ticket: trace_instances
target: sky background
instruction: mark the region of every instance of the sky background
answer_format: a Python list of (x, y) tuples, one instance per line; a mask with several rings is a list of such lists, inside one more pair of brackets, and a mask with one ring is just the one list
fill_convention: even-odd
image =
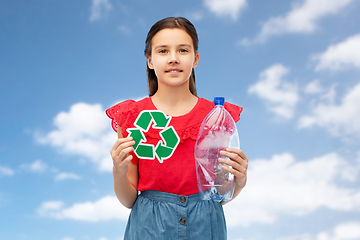
[(236, 199), (224, 207), (228, 226), (228, 240), (360, 240), (360, 6), (360, 2), (355, 0), (293, 0), (289, 1), (237, 0), (167, 1), (132, 0), (0, 0), (0, 240), (121, 240), (129, 211), (120, 204), (113, 193), (110, 149), (117, 138), (104, 111), (115, 103), (128, 99), (140, 99), (147, 96), (146, 61), (143, 54), (147, 32), (156, 21), (169, 16), (184, 16), (193, 22), (198, 31), (200, 62), (196, 70), (198, 96), (211, 100), (216, 96), (224, 96), (226, 100), (245, 108), (237, 125), (242, 149), (249, 158), (248, 184)]

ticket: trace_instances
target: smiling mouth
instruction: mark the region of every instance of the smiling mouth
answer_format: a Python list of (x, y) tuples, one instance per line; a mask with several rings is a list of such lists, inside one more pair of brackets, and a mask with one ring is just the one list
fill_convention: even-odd
[(176, 69), (170, 69), (164, 72), (169, 73), (175, 73), (182, 72), (182, 70)]

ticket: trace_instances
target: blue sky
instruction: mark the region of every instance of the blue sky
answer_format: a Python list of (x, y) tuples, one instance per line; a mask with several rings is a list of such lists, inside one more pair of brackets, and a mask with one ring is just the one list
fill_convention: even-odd
[(0, 130), (0, 240), (118, 240), (122, 238), (129, 211), (119, 204), (113, 193), (111, 167), (112, 163), (109, 150), (116, 138), (104, 111), (117, 102), (128, 99), (141, 99), (147, 95), (145, 60), (143, 53), (145, 37), (152, 24), (166, 16), (184, 16), (191, 20), (198, 29), (200, 62), (196, 70), (198, 96), (211, 100), (216, 96), (224, 96), (227, 100), (244, 108), (238, 128), (242, 148), (249, 158), (248, 184), (237, 199), (225, 206), (229, 240), (331, 240), (360, 239), (360, 77), (360, 2), (353, 0), (302, 0), (280, 1), (240, 0), (167, 1), (71, 0), (0, 0)]

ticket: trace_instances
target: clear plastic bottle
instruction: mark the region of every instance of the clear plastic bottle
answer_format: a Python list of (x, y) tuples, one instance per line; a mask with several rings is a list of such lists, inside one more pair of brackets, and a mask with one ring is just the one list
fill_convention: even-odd
[(231, 199), (233, 194), (235, 184), (234, 181), (234, 175), (222, 169), (223, 164), (218, 161), (219, 157), (224, 158), (219, 152), (229, 147), (240, 148), (239, 138), (235, 122), (231, 116), (224, 107), (224, 97), (215, 97), (214, 102), (215, 106), (211, 112), (204, 119), (200, 127), (195, 147), (195, 159), (196, 165), (197, 181), (201, 199), (206, 200), (223, 201), (227, 201)]

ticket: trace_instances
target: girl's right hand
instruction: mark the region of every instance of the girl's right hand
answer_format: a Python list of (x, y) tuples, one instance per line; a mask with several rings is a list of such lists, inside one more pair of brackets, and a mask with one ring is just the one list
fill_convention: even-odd
[(133, 157), (129, 153), (135, 149), (132, 147), (135, 143), (135, 141), (133, 141), (132, 137), (128, 137), (126, 138), (121, 138), (117, 139), (117, 140), (113, 146), (110, 151), (111, 156), (113, 160), (114, 165), (114, 169), (119, 175), (120, 176), (125, 176), (128, 170), (128, 165), (132, 159)]

